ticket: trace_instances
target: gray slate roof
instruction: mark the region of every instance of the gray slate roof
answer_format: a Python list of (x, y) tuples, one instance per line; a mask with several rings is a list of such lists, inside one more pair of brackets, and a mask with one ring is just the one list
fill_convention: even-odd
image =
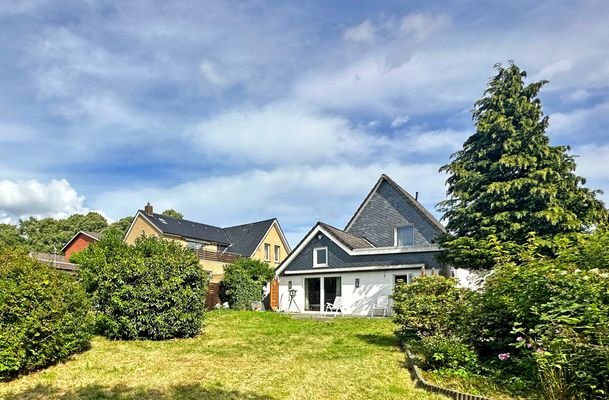
[(364, 238), (341, 230), (325, 223), (319, 222), (319, 225), (323, 227), (329, 231), (332, 235), (342, 243), (352, 250), (355, 249), (366, 248), (370, 248), (375, 247)]
[(206, 241), (227, 245), (232, 244), (222, 228), (210, 225), (200, 223), (184, 219), (180, 220), (160, 214), (153, 213), (152, 215), (146, 214), (144, 210), (139, 210), (144, 216), (150, 220), (158, 229), (164, 233), (197, 240)]
[(230, 227), (224, 229), (225, 232), (232, 244), (227, 251), (249, 256), (256, 250), (256, 248), (268, 230), (271, 226), (275, 219), (271, 219)]
[(138, 210), (148, 219), (163, 233), (203, 241), (211, 242), (229, 246), (228, 251), (245, 256), (250, 256), (254, 251), (272, 224), (276, 218), (224, 228), (214, 226), (200, 223), (184, 219), (180, 220), (160, 214), (155, 213), (151, 215), (147, 214), (142, 210)]
[(91, 237), (95, 238), (96, 240), (100, 240), (102, 234), (99, 232), (86, 231), (82, 231), (82, 232)]

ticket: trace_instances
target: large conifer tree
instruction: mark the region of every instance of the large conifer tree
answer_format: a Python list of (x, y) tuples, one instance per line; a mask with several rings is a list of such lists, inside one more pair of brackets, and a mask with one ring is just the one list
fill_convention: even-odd
[(548, 126), (548, 117), (543, 115), (541, 103), (538, 94), (546, 80), (525, 85), (526, 73), (511, 62), (507, 67), (496, 65), (497, 74), (490, 81), (483, 97), (474, 105), (473, 116), (476, 132), (466, 140), (462, 149), (451, 156), (451, 161), (439, 170), (448, 174), (447, 199), (437, 206), (443, 212), (449, 234), (441, 240), (443, 246), (449, 250), (445, 260), (458, 267), (484, 269), (493, 267), (493, 250), (498, 242), (506, 246), (525, 243), (530, 231), (541, 237), (550, 237), (560, 233), (582, 231), (607, 220), (607, 212), (602, 202), (595, 198), (598, 192), (584, 188), (585, 179), (575, 174), (575, 160), (573, 155), (568, 154), (569, 148), (564, 146), (551, 146), (545, 131)]

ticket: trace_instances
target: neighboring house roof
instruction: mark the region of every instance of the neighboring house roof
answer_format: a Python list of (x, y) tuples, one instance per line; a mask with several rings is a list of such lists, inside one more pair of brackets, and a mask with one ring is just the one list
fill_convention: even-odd
[(384, 181), (391, 185), (399, 193), (426, 219), (441, 232), (446, 232), (445, 227), (421, 204), (411, 195), (394, 181), (383, 173), (377, 182), (361, 204), (354, 215), (346, 225), (345, 229), (347, 232), (368, 203), (373, 195)]
[(138, 212), (164, 234), (174, 235), (189, 239), (213, 242), (218, 244), (229, 245), (231, 243), (225, 232), (222, 228), (214, 226), (183, 219), (182, 220), (155, 213), (151, 214), (147, 214), (142, 210), (138, 210)]
[(61, 250), (62, 252), (81, 234), (86, 236), (94, 240), (95, 241), (99, 241), (101, 237), (101, 233), (97, 232), (87, 231), (79, 231), (63, 246)]
[[(273, 226), (275, 224), (288, 253), (290, 252), (290, 247), (276, 218), (267, 219), (261, 221), (223, 228), (183, 219), (181, 220), (170, 217), (160, 214), (148, 214), (142, 210), (138, 210), (137, 214), (148, 221), (162, 234), (173, 235), (188, 239), (214, 243), (229, 246), (227, 251), (249, 257), (252, 256), (262, 241)], [(136, 217), (131, 225), (135, 223)], [(130, 226), (127, 236), (131, 229)]]
[(341, 230), (334, 227), (325, 223), (320, 222), (318, 224), (326, 229), (337, 239), (352, 250), (354, 249), (371, 248), (375, 247), (371, 243), (364, 238)]
[(271, 219), (245, 224), (224, 228), (226, 234), (232, 244), (228, 250), (231, 252), (249, 256), (253, 254), (268, 231), (275, 220), (274, 218)]

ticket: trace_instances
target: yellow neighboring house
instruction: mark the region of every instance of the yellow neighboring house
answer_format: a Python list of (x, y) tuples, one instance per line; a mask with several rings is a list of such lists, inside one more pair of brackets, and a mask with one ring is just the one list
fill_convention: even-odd
[(142, 235), (162, 237), (166, 239), (176, 241), (193, 250), (197, 255), (204, 270), (209, 271), (212, 275), (212, 282), (218, 282), (222, 280), (224, 273), (224, 266), (231, 263), (239, 257), (247, 257), (267, 262), (274, 268), (278, 267), (291, 251), (290, 247), (276, 218), (224, 228), (209, 225), (183, 219), (177, 219), (153, 212), (153, 207), (148, 203), (143, 210), (138, 210), (131, 225), (126, 234), (124, 240), (127, 244), (133, 244), (137, 238)]

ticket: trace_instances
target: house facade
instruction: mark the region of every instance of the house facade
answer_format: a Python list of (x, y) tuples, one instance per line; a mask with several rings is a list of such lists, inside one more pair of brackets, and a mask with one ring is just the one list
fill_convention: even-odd
[(291, 312), (323, 312), (327, 303), (333, 303), (340, 296), (343, 314), (370, 315), (375, 306), (386, 304), (397, 282), (408, 282), (422, 274), (448, 273), (447, 268), (436, 259), (442, 250), (436, 243), (437, 237), (445, 231), (441, 223), (412, 196), (386, 175), (382, 175), (343, 230), (321, 222), (315, 225), (280, 266), (277, 272), (279, 283), (279, 310)]
[(143, 210), (138, 210), (123, 240), (128, 244), (133, 244), (138, 237), (142, 235), (162, 237), (166, 239), (175, 241), (193, 250), (197, 255), (202, 268), (210, 273), (212, 277), (211, 282), (219, 282), (223, 279), (224, 271), (224, 266), (231, 263), (239, 257), (247, 257), (267, 262), (276, 269), (290, 252), (290, 247), (276, 218), (223, 228), (183, 219), (178, 219), (155, 213), (151, 205), (147, 204)]
[(75, 236), (71, 238), (61, 250), (64, 254), (64, 262), (70, 262), (70, 258), (72, 254), (79, 252), (85, 249), (92, 243), (99, 241), (101, 235), (99, 232), (79, 231)]

